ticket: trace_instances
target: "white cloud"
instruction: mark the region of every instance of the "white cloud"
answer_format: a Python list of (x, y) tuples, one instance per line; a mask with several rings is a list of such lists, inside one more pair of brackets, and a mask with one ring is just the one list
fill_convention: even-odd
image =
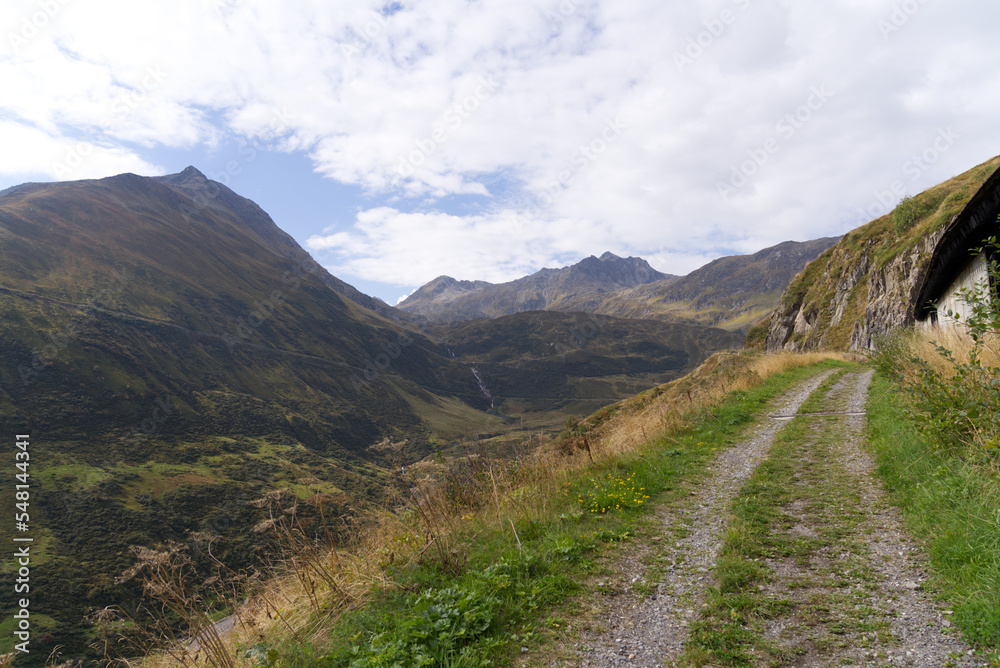
[(0, 120), (0, 146), (4, 147), (0, 154), (0, 174), (59, 180), (72, 180), (103, 177), (112, 174), (131, 172), (146, 175), (158, 175), (164, 173), (161, 168), (146, 161), (134, 154), (117, 146), (97, 144), (87, 140), (76, 140), (66, 137), (52, 136), (38, 129), (14, 122)]
[[(255, 0), (178, 0), (172, 3), (54, 0), (60, 8), (26, 43), (14, 43), (41, 5), (29, 0), (11, 0), (0, 12), (0, 76), (7, 92), (0, 104), (0, 132), (8, 142), (0, 164), (3, 174), (52, 174), (51, 162), (82, 136), (95, 148), (81, 175), (157, 169), (144, 154), (151, 147), (208, 147), (235, 133), (308, 155), (322, 175), (365, 188), (383, 204), (359, 213), (355, 226), (315, 236), (309, 246), (349, 275), (410, 287), (439, 274), (502, 281), (564, 258), (612, 250), (655, 258), (660, 270), (679, 274), (720, 248), (750, 252), (777, 242), (840, 233), (860, 222), (857, 208), (869, 206), (876, 191), (901, 178), (913, 193), (1000, 153), (1000, 82), (993, 66), (1000, 52), (991, 28), (1000, 16), (1000, 7), (986, 0), (926, 3), (903, 20), (894, 15), (895, 0), (793, 3), (789, 0), (709, 0), (670, 4), (655, 0), (485, 0), (473, 4), (431, 0), (386, 5), (382, 0), (343, 3), (303, 0), (279, 4)], [(905, 175), (902, 164), (948, 126), (962, 137), (913, 181)], [(802, 106), (818, 85), (836, 93), (788, 136), (777, 124)], [(772, 138), (778, 146), (725, 201), (718, 189)], [(483, 211), (461, 216), (442, 213), (441, 197), (482, 195)], [(533, 220), (526, 230), (511, 230), (515, 214)], [(610, 121), (624, 127), (612, 140), (602, 136)]]
[(306, 247), (324, 257), (333, 258), (333, 273), (356, 276), (398, 286), (418, 285), (445, 273), (459, 279), (476, 279), (498, 282), (510, 281), (545, 266), (561, 266), (567, 256), (589, 255), (588, 247), (596, 237), (609, 246), (616, 243), (612, 232), (593, 224), (576, 221), (533, 219), (507, 211), (475, 216), (458, 216), (439, 213), (405, 213), (387, 206), (361, 212), (351, 230), (329, 232), (314, 236), (307, 241)]

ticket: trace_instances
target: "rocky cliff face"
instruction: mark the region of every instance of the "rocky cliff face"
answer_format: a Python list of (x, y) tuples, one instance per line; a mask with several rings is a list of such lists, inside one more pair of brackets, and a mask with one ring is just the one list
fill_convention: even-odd
[(837, 348), (860, 350), (874, 349), (880, 339), (896, 328), (914, 326), (912, 304), (935, 246), (943, 232), (938, 229), (919, 240), (911, 247), (879, 267), (875, 244), (871, 243), (859, 252), (847, 246), (838, 248), (816, 261), (825, 264), (819, 278), (830, 286), (830, 301), (824, 305), (808, 300), (797, 302), (784, 300), (770, 318), (765, 346), (769, 352)]
[(747, 336), (749, 341), (763, 341), (763, 347), (770, 352), (824, 349), (847, 350), (867, 350), (876, 348), (880, 339), (894, 330), (914, 326), (914, 303), (932, 254), (945, 229), (1000, 164), (998, 157), (914, 197), (908, 204), (906, 216), (900, 215), (902, 207), (853, 231), (807, 266), (791, 283), (768, 320)]

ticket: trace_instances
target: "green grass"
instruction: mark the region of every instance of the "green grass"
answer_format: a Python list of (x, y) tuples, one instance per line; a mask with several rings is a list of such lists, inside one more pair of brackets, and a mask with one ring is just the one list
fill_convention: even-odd
[(986, 468), (960, 459), (927, 443), (907, 414), (902, 392), (893, 382), (883, 377), (876, 377), (869, 398), (869, 440), (879, 468), (879, 473), (894, 503), (901, 508), (907, 528), (926, 544), (936, 583), (947, 600), (954, 601), (954, 620), (968, 642), (988, 650), (995, 665), (1000, 665), (1000, 512), (1000, 480)]
[[(683, 660), (688, 665), (744, 666), (782, 665), (800, 656), (834, 656), (843, 648), (864, 644), (865, 633), (887, 640), (888, 620), (869, 606), (875, 576), (862, 555), (867, 553), (858, 535), (864, 517), (854, 477), (837, 463), (833, 450), (843, 431), (836, 426), (844, 417), (798, 417), (778, 433), (771, 451), (738, 494), (732, 505), (733, 519), (727, 531), (715, 570), (716, 584), (709, 590), (701, 618), (692, 625)], [(843, 374), (843, 370), (828, 377), (799, 409), (801, 413), (842, 410), (828, 394)], [(793, 637), (765, 633), (769, 621), (782, 618), (778, 626), (794, 629)], [(784, 563), (784, 579), (779, 580), (771, 564)]]
[[(735, 443), (772, 399), (793, 384), (837, 363), (829, 363), (776, 375), (750, 392), (734, 392), (720, 405), (704, 411), (688, 429), (655, 439), (634, 457), (605, 462), (578, 473), (555, 497), (547, 500), (545, 516), (515, 521), (501, 531), (474, 519), (450, 538), (461, 556), (446, 564), (436, 557), (385, 571), (395, 586), (375, 594), (369, 604), (342, 617), (329, 631), (329, 640), (321, 645), (283, 642), (244, 649), (267, 659), (261, 664), (277, 666), (308, 665), (360, 668), (422, 665), (415, 657), (427, 657), (428, 666), (467, 666), (504, 665), (524, 647), (532, 648), (560, 631), (559, 618), (571, 618), (579, 597), (597, 594), (580, 588), (623, 543), (650, 531), (647, 519), (656, 504), (680, 502), (690, 488), (706, 476), (705, 466), (724, 448)], [(604, 508), (604, 512), (587, 512), (595, 507)]]

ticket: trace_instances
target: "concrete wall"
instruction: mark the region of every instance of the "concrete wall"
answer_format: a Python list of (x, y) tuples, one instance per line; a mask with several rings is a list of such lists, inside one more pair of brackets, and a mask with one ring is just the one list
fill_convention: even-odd
[(942, 325), (954, 325), (957, 321), (947, 315), (949, 311), (957, 315), (960, 322), (964, 322), (971, 313), (971, 306), (957, 293), (967, 290), (974, 290), (981, 291), (985, 297), (988, 293), (988, 276), (986, 260), (984, 256), (979, 256), (969, 262), (959, 275), (945, 291), (938, 305), (938, 322)]

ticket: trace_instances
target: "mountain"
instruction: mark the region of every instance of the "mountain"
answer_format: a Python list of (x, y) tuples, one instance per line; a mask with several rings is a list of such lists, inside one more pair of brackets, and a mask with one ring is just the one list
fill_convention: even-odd
[(765, 323), (748, 334), (748, 341), (769, 351), (829, 349), (834, 350), (865, 350), (877, 347), (878, 341), (895, 329), (913, 326), (916, 295), (926, 274), (934, 251), (946, 228), (962, 211), (1000, 164), (998, 156), (962, 174), (922, 192), (897, 206), (893, 211), (850, 232), (806, 267), (789, 285), (776, 308)]
[(572, 311), (590, 311), (588, 307), (600, 302), (601, 296), (616, 289), (633, 287), (672, 278), (655, 270), (644, 259), (631, 257), (625, 259), (606, 251), (600, 258), (591, 256), (571, 266), (558, 269), (543, 269), (529, 276), (502, 284), (493, 284), (482, 281), (459, 281), (446, 276), (438, 277), (420, 288), (397, 306), (400, 310), (423, 316), (434, 322), (451, 322), (495, 317), (528, 311), (549, 310)]
[[(260, 539), (249, 530), (259, 518), (248, 502), (266, 491), (286, 486), (302, 498), (319, 492), (332, 503), (329, 513), (349, 519), (357, 505), (385, 498), (390, 464), (373, 446), (385, 438), (406, 442), (403, 455), (410, 461), (432, 453), (436, 439), (457, 439), (462, 421), (493, 430), (502, 428), (470, 370), (414, 327), (406, 328), (322, 269), (256, 205), (190, 168), (179, 174), (155, 179), (126, 174), (99, 180), (17, 186), (0, 193), (0, 416), (8, 434), (31, 434), (31, 532), (40, 549), (32, 569), (32, 615), (40, 620), (33, 651), (44, 657), (55, 643), (78, 651), (92, 638), (86, 611), (111, 605), (136, 605), (140, 593), (135, 585), (116, 585), (114, 579), (132, 563), (128, 547), (184, 539), (190, 531), (221, 535), (215, 554), (235, 568), (252, 567)], [(13, 486), (0, 488), (0, 500), (13, 508)]]
[[(221, 184), (210, 180), (195, 168), (190, 166), (178, 174), (152, 178), (188, 196), (196, 206), (210, 209), (223, 214), (234, 214), (268, 244), (271, 249), (296, 263), (312, 263), (311, 256), (298, 245), (292, 237), (276, 226), (268, 214), (255, 203), (237, 194)], [(401, 322), (411, 322), (415, 319), (408, 314), (392, 307), (381, 300), (367, 295), (322, 269), (316, 273), (319, 280), (339, 294), (368, 309), (393, 320)]]
[[(181, 541), (192, 550), (195, 571), (207, 576), (216, 557), (235, 570), (256, 567), (265, 539), (251, 530), (260, 518), (251, 501), (275, 489), (287, 488), (300, 500), (312, 499), (347, 526), (362, 506), (387, 500), (397, 467), (460, 444), (462, 439), (496, 437), (516, 428), (552, 429), (566, 420), (685, 373), (717, 349), (737, 346), (741, 338), (725, 331), (571, 313), (523, 313), (481, 322), (431, 326), (367, 296), (326, 272), (255, 204), (189, 167), (179, 174), (153, 178), (124, 174), (106, 179), (16, 186), (0, 193), (0, 415), (8, 433), (31, 435), (31, 535), (40, 549), (32, 558), (32, 613), (39, 633), (31, 649), (41, 658), (59, 644), (65, 658), (86, 658), (95, 633), (86, 615), (93, 610), (118, 605), (139, 616), (140, 586), (115, 580), (134, 562), (128, 547)], [(663, 279), (643, 261), (606, 255), (537, 280), (539, 293), (586, 292)], [(482, 293), (484, 285), (442, 281), (428, 291)], [(0, 502), (14, 507), (12, 485), (0, 488)], [(380, 446), (387, 440), (404, 444), (398, 457)], [(198, 541), (207, 535), (214, 541), (210, 559)], [(9, 556), (1, 565), (5, 578), (17, 570)]]
[(778, 302), (783, 291), (793, 277), (822, 252), (837, 242), (839, 238), (822, 238), (805, 242), (785, 242), (749, 255), (729, 256), (717, 259), (685, 276), (615, 291), (604, 299), (593, 312), (624, 317), (652, 318), (672, 322), (690, 322), (742, 331), (769, 313)]
[(743, 335), (720, 329), (648, 320), (624, 319), (579, 312), (531, 311), (484, 320), (436, 325), (428, 329), (429, 334), (446, 343), (450, 354), (475, 371), (475, 376), (495, 407), (516, 414), (529, 426), (551, 426), (553, 413), (560, 424), (570, 415), (586, 415), (597, 409), (687, 374), (714, 352), (742, 347)]
[(423, 316), (434, 322), (450, 322), (497, 316), (532, 310), (579, 311), (623, 318), (654, 319), (669, 322), (717, 326), (732, 330), (743, 330), (769, 313), (776, 306), (782, 292), (794, 276), (822, 252), (837, 242), (838, 238), (825, 238), (806, 242), (786, 242), (751, 255), (722, 257), (683, 277), (661, 274), (640, 258), (623, 259), (607, 252), (598, 259), (592, 256), (574, 265), (560, 269), (544, 269), (527, 277), (499, 285), (478, 281), (460, 281), (442, 276), (423, 286), (398, 306), (402, 310)]

